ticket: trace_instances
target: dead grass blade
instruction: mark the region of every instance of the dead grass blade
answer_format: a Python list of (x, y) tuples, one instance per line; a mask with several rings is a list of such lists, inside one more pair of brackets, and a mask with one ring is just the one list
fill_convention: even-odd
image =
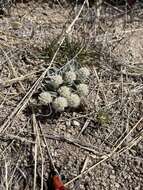
[(103, 156), (103, 159), (102, 159), (94, 165), (89, 168), (74, 178), (65, 184), (65, 186), (66, 186), (73, 182), (81, 177), (85, 174), (86, 174), (95, 168), (100, 164), (113, 156), (119, 148), (128, 137), (137, 127), (143, 120), (143, 117), (141, 117), (131, 130), (129, 132), (113, 150), (110, 154)]
[(23, 98), (19, 103), (17, 106), (12, 112), (8, 118), (1, 127), (0, 130), (0, 132), (1, 134), (5, 132), (10, 125), (12, 121), (14, 123), (15, 118), (25, 107), (28, 103), (33, 94), (42, 81), (53, 64), (54, 61), (58, 53), (61, 46), (66, 38), (66, 34), (67, 36), (68, 34), (71, 30), (75, 23), (78, 19), (84, 7), (85, 3), (85, 0), (84, 2), (78, 13), (75, 18), (72, 22), (68, 27), (63, 36), (59, 41), (58, 43), (59, 45), (50, 63), (49, 64), (49, 65), (37, 80), (31, 88), (26, 94)]

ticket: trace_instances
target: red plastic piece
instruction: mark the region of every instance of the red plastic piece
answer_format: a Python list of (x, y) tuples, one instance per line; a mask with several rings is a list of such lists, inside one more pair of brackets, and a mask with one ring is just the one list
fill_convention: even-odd
[(60, 176), (56, 175), (54, 176), (53, 177), (53, 185), (55, 190), (66, 190), (63, 183), (60, 178)]

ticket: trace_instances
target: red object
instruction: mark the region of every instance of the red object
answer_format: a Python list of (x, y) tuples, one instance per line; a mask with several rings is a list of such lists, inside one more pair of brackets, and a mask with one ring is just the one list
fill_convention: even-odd
[(61, 180), (60, 176), (56, 175), (54, 175), (53, 178), (53, 184), (54, 190), (66, 190), (62, 181)]

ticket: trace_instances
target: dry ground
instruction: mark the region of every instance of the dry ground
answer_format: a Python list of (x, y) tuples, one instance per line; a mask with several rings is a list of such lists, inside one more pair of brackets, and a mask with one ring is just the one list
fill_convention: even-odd
[[(143, 111), (143, 50), (142, 10), (140, 10), (133, 14), (132, 20), (124, 14), (120, 17), (121, 11), (113, 8), (106, 8), (106, 17), (101, 13), (100, 23), (95, 16), (95, 6), (89, 9), (84, 8), (81, 14), (68, 33), (69, 46), (58, 52), (52, 65), (66, 64), (76, 55), (73, 55), (75, 48), (73, 41), (80, 41), (79, 46), (79, 51), (86, 43), (85, 52), (79, 58), (75, 57), (74, 60), (81, 64), (87, 64), (91, 70), (91, 76), (89, 81), (90, 87), (90, 93), (85, 101), (86, 105), (83, 109), (55, 115), (46, 116), (46, 112), (41, 114), (35, 111), (31, 112), (28, 108), (28, 102), (32, 93), (36, 92), (35, 86), (33, 86), (50, 64), (51, 58), (56, 51), (54, 46), (49, 46), (50, 42), (58, 36), (64, 33), (65, 29), (70, 25), (80, 10), (81, 6), (73, 7), (61, 7), (57, 5), (51, 8), (47, 3), (34, 3), (32, 2), (24, 4), (20, 3), (13, 7), (9, 16), (0, 17), (0, 127), (0, 190), (15, 190), (48, 189), (48, 178), (50, 170), (49, 158), (47, 154), (47, 145), (52, 154), (53, 160), (60, 174), (64, 176), (64, 182), (70, 190), (100, 190), (104, 189), (111, 190), (139, 190), (143, 189)], [(46, 140), (47, 144), (43, 143), (43, 134)], [(40, 125), (44, 133), (40, 133)], [(63, 39), (62, 36), (55, 41)], [(38, 85), (41, 86), (41, 80)]]

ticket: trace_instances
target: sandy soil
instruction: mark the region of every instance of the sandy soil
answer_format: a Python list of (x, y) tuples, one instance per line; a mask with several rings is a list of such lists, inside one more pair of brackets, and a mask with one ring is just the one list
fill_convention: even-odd
[[(143, 142), (142, 137), (143, 117), (143, 66), (142, 62), (143, 32), (141, 26), (138, 22), (131, 22), (124, 25), (124, 16), (118, 19), (114, 19), (114, 24), (108, 21), (104, 18), (101, 19), (100, 27), (96, 28), (94, 17), (95, 12), (94, 7), (88, 11), (86, 9), (74, 27), (70, 38), (78, 38), (86, 40), (88, 47), (92, 53), (89, 57), (85, 58), (87, 63), (91, 60), (91, 76), (89, 81), (90, 93), (85, 101), (87, 106), (82, 110), (76, 110), (59, 114), (54, 114), (47, 117), (36, 112), (32, 115), (27, 105), (19, 112), (13, 115), (10, 121), (8, 116), (13, 113), (18, 104), (34, 83), (49, 64), (49, 62), (40, 58), (39, 52), (53, 39), (62, 33), (63, 29), (72, 21), (76, 13), (71, 11), (71, 7), (65, 8), (60, 8), (59, 5), (51, 8), (46, 3), (38, 4), (28, 3), (24, 4), (18, 4), (12, 9), (10, 16), (3, 16), (0, 20), (0, 126), (0, 142), (0, 189), (22, 190), (41, 189), (41, 183), (44, 189), (48, 189), (48, 180), (50, 169), (50, 165), (46, 145), (44, 144), (38, 123), (40, 123), (55, 165), (63, 179), (69, 190), (139, 190), (143, 189)], [(45, 110), (44, 114), (48, 114)]]

